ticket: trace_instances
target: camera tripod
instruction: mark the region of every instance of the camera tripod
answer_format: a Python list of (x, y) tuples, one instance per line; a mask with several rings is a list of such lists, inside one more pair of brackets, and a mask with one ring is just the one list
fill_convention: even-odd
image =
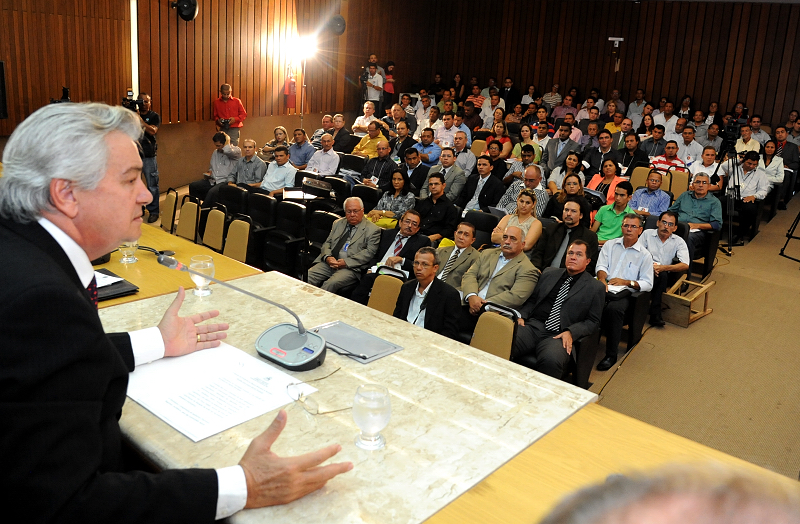
[(789, 256), (784, 253), (791, 239), (800, 239), (800, 237), (794, 235), (797, 227), (800, 222), (800, 211), (795, 218), (789, 229), (786, 234), (787, 238), (786, 242), (781, 249), (779, 254), (784, 257), (797, 262), (800, 262), (800, 259)]

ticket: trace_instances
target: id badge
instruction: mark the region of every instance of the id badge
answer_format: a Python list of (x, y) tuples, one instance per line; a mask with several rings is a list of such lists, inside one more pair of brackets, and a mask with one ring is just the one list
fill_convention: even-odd
[(342, 249), (345, 252), (347, 252), (350, 244), (349, 240), (348, 242), (345, 243)]

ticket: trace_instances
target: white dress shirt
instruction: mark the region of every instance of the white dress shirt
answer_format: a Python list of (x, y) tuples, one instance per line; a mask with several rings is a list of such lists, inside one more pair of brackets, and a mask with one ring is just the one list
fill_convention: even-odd
[(420, 291), (420, 284), (418, 283), (414, 293), (409, 304), (409, 308), (407, 318), (408, 322), (424, 328), (425, 318), (425, 310), (421, 307), (431, 286), (430, 284), (422, 291)]
[[(247, 500), (247, 487), (245, 475), (241, 466), (237, 465), (229, 467), (217, 469), (218, 485), (218, 492), (216, 516), (217, 520), (225, 518), (243, 509)], [(56, 241), (68, 257), (74, 268), (82, 285), (87, 288), (94, 277), (94, 270), (87, 255), (75, 241), (54, 224), (45, 218), (41, 218), (37, 221)], [(150, 362), (164, 357), (165, 351), (164, 342), (158, 327), (151, 327), (146, 329), (129, 332), (134, 357), (134, 361), (136, 366)]]
[(636, 281), (641, 291), (650, 291), (653, 287), (653, 259), (649, 251), (638, 241), (629, 248), (625, 248), (622, 237), (606, 241), (601, 250), (596, 267), (596, 272), (604, 271), (607, 275), (607, 279), (621, 278), (627, 281)]
[(307, 168), (309, 170), (315, 170), (323, 176), (330, 176), (335, 174), (338, 168), (340, 159), (337, 153), (332, 149), (327, 152), (320, 150), (315, 153), (309, 161)]
[(674, 234), (670, 235), (665, 242), (662, 242), (657, 229), (648, 229), (643, 232), (639, 241), (651, 255), (654, 263), (661, 265), (671, 265), (676, 255), (681, 263), (690, 264), (689, 257), (688, 248), (683, 238)]

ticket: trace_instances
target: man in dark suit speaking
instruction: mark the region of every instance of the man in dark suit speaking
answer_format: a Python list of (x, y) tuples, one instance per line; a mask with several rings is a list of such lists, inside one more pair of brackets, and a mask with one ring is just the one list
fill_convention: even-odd
[(586, 270), (590, 262), (588, 255), (589, 245), (582, 240), (574, 240), (567, 249), (566, 268), (547, 268), (540, 277), (533, 293), (520, 310), (520, 323), (511, 357), (511, 361), (518, 361), (523, 357), (533, 354), (536, 361), (534, 369), (550, 376), (560, 379), (572, 353), (573, 341), (590, 334), (600, 325), (605, 301), (605, 286), (592, 277)]
[(440, 264), (436, 250), (430, 247), (423, 247), (417, 251), (413, 263), (415, 279), (408, 282), (403, 285), (399, 294), (393, 316), (455, 340), (458, 332), (460, 296), (457, 290), (436, 277)]
[(174, 357), (219, 345), (228, 324), (203, 324), (218, 314), (216, 310), (183, 318), (177, 315), (184, 296), (182, 288), (157, 327), (130, 333), (105, 334), (96, 309), (96, 283), (90, 261), (141, 235), (142, 209), (153, 198), (141, 181), (142, 163), (136, 144), (143, 131), (137, 115), (125, 109), (96, 104), (56, 104), (38, 110), (19, 125), (3, 150), (4, 175), (0, 180), (0, 314), (4, 324), (0, 339), (0, 417), (5, 428), (0, 439), (3, 470), (0, 486), (9, 522), (212, 522), (243, 509), (289, 502), (323, 486), (330, 478), (351, 468), (351, 463), (317, 466), (337, 453), (341, 446), (333, 445), (300, 457), (280, 458), (269, 450), (287, 422), (282, 410), (269, 428), (252, 442), (237, 466), (215, 470), (171, 470), (156, 474), (121, 471), (119, 418), (126, 394), (128, 374), (137, 365), (164, 357)]

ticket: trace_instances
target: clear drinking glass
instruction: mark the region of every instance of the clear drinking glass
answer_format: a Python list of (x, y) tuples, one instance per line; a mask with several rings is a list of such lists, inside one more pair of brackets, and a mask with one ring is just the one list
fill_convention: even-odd
[(366, 384), (358, 387), (353, 404), (353, 417), (356, 424), (362, 431), (354, 440), (357, 447), (367, 450), (378, 450), (385, 447), (386, 440), (379, 432), (388, 425), (391, 414), (391, 409), (389, 392), (385, 387), (374, 384)]
[[(215, 273), (215, 269), (212, 257), (208, 255), (198, 255), (192, 257), (190, 263), (190, 269), (208, 276), (213, 277)], [(211, 290), (209, 287), (210, 281), (207, 279), (195, 274), (190, 274), (191, 278), (197, 287), (192, 292), (197, 296), (207, 296), (211, 294)]]
[(125, 242), (121, 244), (118, 248), (122, 256), (120, 262), (125, 264), (138, 262), (138, 259), (134, 256), (138, 246), (138, 241), (131, 242)]

